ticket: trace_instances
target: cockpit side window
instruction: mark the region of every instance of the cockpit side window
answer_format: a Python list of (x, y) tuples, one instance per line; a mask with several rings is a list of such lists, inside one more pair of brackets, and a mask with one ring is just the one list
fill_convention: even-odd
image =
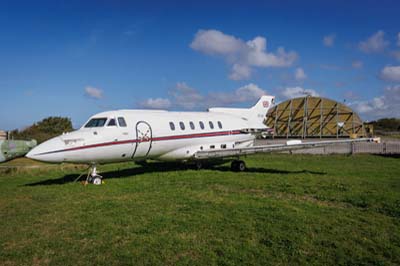
[(116, 126), (116, 121), (113, 117), (112, 119), (110, 119), (107, 125), (108, 126)]
[(95, 118), (91, 119), (89, 122), (88, 121), (84, 127), (86, 128), (97, 127), (103, 127), (105, 124), (107, 120), (107, 118)]
[(118, 122), (120, 127), (127, 127), (127, 125), (125, 119), (122, 117), (118, 117)]

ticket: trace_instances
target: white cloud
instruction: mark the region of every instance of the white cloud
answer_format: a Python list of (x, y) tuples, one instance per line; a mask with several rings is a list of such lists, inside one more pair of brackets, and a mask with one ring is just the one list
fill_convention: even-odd
[(267, 46), (267, 40), (263, 37), (258, 37), (251, 40), (246, 43), (247, 48), (244, 52), (246, 53), (245, 58), (246, 62), (251, 66), (266, 67), (284, 67), (291, 66), (297, 58), (297, 54), (292, 51), (287, 53), (283, 47), (278, 47), (276, 54), (266, 52)]
[(189, 86), (184, 82), (178, 82), (169, 92), (170, 98), (158, 98), (154, 99), (150, 98), (138, 104), (140, 107), (156, 109), (166, 109), (173, 107), (189, 110), (198, 109), (205, 109), (214, 106), (226, 106), (238, 103), (252, 103), (259, 99), (261, 96), (266, 94), (266, 91), (257, 86), (256, 84), (250, 83), (233, 91), (225, 92), (213, 92), (203, 95), (195, 89)]
[(332, 47), (334, 44), (334, 43), (336, 36), (335, 34), (329, 34), (331, 35), (324, 36), (323, 39), (323, 44), (328, 47)]
[(103, 92), (102, 90), (91, 86), (87, 86), (85, 89), (85, 95), (91, 98), (98, 99), (104, 98), (103, 97)]
[(363, 62), (359, 60), (356, 60), (352, 61), (352, 67), (356, 69), (359, 69), (363, 67)]
[(289, 87), (280, 92), (280, 96), (284, 98), (285, 99), (295, 98), (307, 96), (307, 95), (312, 96), (318, 97), (320, 95), (314, 90), (310, 89), (306, 89), (296, 86), (298, 87)]
[(363, 115), (369, 119), (373, 119), (385, 117), (400, 117), (399, 111), (400, 109), (400, 85), (396, 85), (394, 86), (390, 86), (385, 88), (382, 95), (374, 98), (368, 101), (358, 101), (348, 104), (358, 112)]
[(175, 87), (169, 91), (170, 96), (171, 95), (174, 105), (181, 107), (185, 109), (193, 109), (204, 101), (204, 97), (195, 89), (189, 86), (184, 82), (178, 82)]
[(295, 79), (298, 81), (302, 81), (306, 79), (307, 77), (307, 76), (302, 68), (297, 68), (295, 71)]
[(232, 67), (231, 73), (229, 76), (230, 79), (235, 80), (240, 80), (249, 79), (251, 75), (251, 69), (248, 65), (234, 64)]
[(376, 97), (369, 101), (360, 101), (353, 104), (356, 111), (360, 113), (361, 114), (369, 113), (384, 108), (384, 99), (381, 95), (381, 97)]
[(171, 105), (171, 103), (169, 99), (163, 98), (150, 98), (146, 100), (139, 103), (139, 106), (146, 109), (168, 109)]
[(220, 31), (216, 30), (199, 30), (196, 34), (194, 39), (190, 46), (192, 49), (208, 54), (216, 54), (216, 55), (220, 54), (224, 55), (225, 54), (233, 54), (242, 49), (243, 49), (244, 45), (243, 41), (234, 37), (234, 36), (224, 34)]
[(232, 66), (231, 72), (229, 76), (230, 79), (237, 80), (248, 79), (251, 75), (252, 71), (251, 67), (286, 67), (291, 66), (298, 56), (294, 51), (286, 52), (283, 47), (279, 47), (275, 53), (269, 52), (267, 50), (267, 41), (265, 37), (258, 36), (253, 39), (246, 42), (231, 35), (227, 35), (220, 31), (211, 29), (213, 30), (199, 30), (196, 34), (190, 46), (194, 50), (201, 52), (205, 54), (221, 56), (225, 59), (228, 64)]
[(384, 36), (385, 33), (381, 30), (370, 36), (367, 40), (359, 42), (359, 49), (364, 52), (367, 53), (372, 53), (381, 52), (389, 45), (389, 41), (385, 41)]
[(236, 103), (253, 102), (259, 99), (263, 95), (267, 95), (266, 91), (257, 86), (256, 84), (251, 83), (246, 85), (239, 88), (232, 92), (213, 92), (206, 96), (207, 100), (208, 106), (229, 105)]
[(250, 84), (243, 86), (239, 88), (235, 91), (236, 101), (239, 102), (245, 102), (249, 101), (258, 100), (261, 96), (266, 95), (266, 91), (257, 86), (256, 84), (250, 83)]
[(380, 77), (382, 79), (389, 82), (400, 82), (400, 66), (386, 66), (381, 70)]

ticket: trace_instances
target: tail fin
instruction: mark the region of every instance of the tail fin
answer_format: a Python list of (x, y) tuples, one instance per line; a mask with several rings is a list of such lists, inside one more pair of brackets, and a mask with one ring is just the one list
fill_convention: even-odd
[(252, 107), (250, 109), (252, 112), (257, 113), (257, 117), (261, 118), (263, 121), (269, 109), (275, 102), (275, 98), (274, 96), (264, 95), (265, 96), (261, 96), (260, 100)]
[(261, 97), (257, 103), (251, 108), (210, 108), (208, 112), (223, 113), (238, 116), (244, 119), (249, 121), (250, 126), (253, 128), (265, 128), (263, 122), (267, 113), (269, 109), (274, 103), (274, 96), (268, 96), (266, 95)]

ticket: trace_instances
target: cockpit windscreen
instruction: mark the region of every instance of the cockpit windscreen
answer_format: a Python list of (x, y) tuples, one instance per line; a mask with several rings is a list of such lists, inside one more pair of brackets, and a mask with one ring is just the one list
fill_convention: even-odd
[(107, 120), (107, 118), (95, 118), (91, 119), (89, 122), (88, 121), (84, 127), (86, 128), (97, 127), (103, 127), (105, 124)]

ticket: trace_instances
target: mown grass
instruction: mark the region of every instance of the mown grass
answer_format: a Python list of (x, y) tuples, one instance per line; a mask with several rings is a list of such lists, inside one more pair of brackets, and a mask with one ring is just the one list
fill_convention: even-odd
[(400, 265), (400, 159), (368, 155), (358, 156), (279, 155), (259, 155), (246, 158), (249, 171), (242, 173), (230, 173), (228, 164), (199, 171), (181, 168), (174, 165), (159, 164), (143, 167), (127, 163), (102, 166), (100, 169), (107, 178), (103, 186), (86, 186), (72, 182), (81, 170), (70, 168), (33, 169), (29, 171), (0, 174), (0, 265), (172, 265), (179, 264), (202, 265), (249, 265), (253, 264), (272, 265), (344, 265), (355, 264)]

